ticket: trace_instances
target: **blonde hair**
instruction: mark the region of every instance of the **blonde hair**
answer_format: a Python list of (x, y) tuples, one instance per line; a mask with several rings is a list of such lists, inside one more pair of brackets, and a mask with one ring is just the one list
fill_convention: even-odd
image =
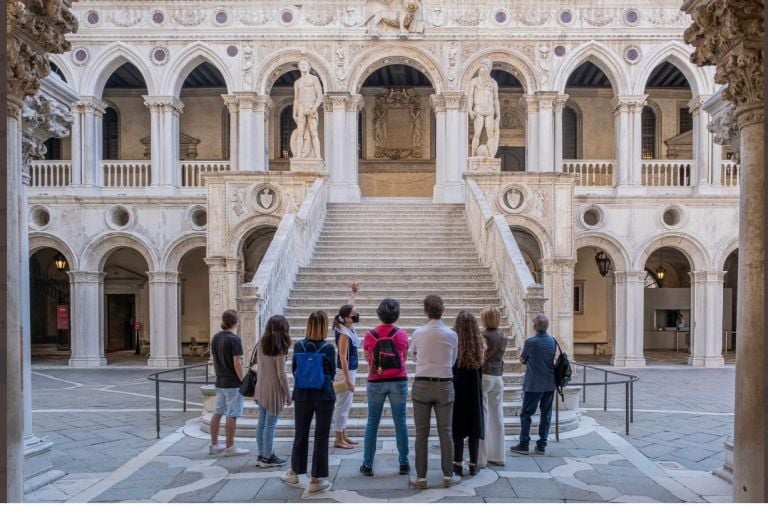
[(310, 340), (320, 341), (325, 339), (327, 337), (328, 329), (328, 317), (325, 311), (319, 310), (312, 312), (308, 318), (306, 328), (306, 337)]
[(455, 365), (460, 368), (479, 368), (483, 365), (484, 355), (484, 340), (481, 334), (477, 319), (468, 310), (461, 310), (455, 321), (454, 329), (458, 336), (458, 357)]
[(480, 316), (484, 327), (488, 330), (493, 330), (497, 329), (500, 325), (501, 319), (501, 314), (499, 310), (493, 307), (482, 309)]

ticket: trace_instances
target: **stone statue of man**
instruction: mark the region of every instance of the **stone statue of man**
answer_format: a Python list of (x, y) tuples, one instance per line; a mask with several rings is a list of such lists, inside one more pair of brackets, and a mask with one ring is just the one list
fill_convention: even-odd
[(323, 101), (322, 87), (318, 78), (310, 73), (310, 64), (306, 59), (302, 59), (298, 65), (302, 76), (294, 82), (293, 118), (298, 126), (291, 136), (291, 149), (294, 158), (320, 158), (320, 144), (318, 132), (319, 117), (318, 110)]
[[(500, 108), (497, 84), (490, 74), (492, 66), (491, 60), (486, 58), (482, 60), (477, 76), (470, 81), (468, 92), (468, 105), (469, 117), (473, 122), (474, 132), (471, 149), (471, 156), (490, 157), (495, 157), (498, 148), (500, 131), (499, 130)], [(484, 129), (486, 133), (486, 144), (480, 144), (481, 134)]]

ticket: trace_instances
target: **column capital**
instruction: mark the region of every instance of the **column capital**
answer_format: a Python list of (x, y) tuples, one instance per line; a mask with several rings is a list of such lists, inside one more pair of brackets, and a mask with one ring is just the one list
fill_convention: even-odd
[(156, 96), (144, 95), (144, 104), (153, 112), (169, 112), (177, 114), (177, 115), (182, 113), (184, 105), (178, 98), (171, 96)]
[(723, 284), (726, 273), (725, 271), (693, 271), (688, 273), (693, 284), (700, 283), (718, 283)]
[(222, 272), (231, 272), (239, 270), (240, 258), (214, 257), (207, 257), (203, 259), (209, 268), (209, 271)]
[(615, 284), (644, 283), (646, 275), (646, 271), (615, 271), (613, 272)]
[(180, 283), (180, 273), (173, 271), (149, 271), (148, 274), (150, 284), (176, 284)]
[(611, 106), (614, 114), (621, 112), (641, 112), (643, 107), (647, 104), (647, 93), (642, 95), (618, 95), (613, 98), (611, 102)]
[(72, 104), (71, 110), (76, 113), (92, 113), (100, 117), (104, 114), (108, 105), (107, 103), (92, 96), (82, 96), (80, 99)]
[(446, 108), (445, 99), (443, 95), (434, 94), (430, 96), (430, 105), (435, 112), (445, 112)]
[(540, 108), (552, 108), (559, 95), (557, 92), (551, 91), (536, 91), (534, 94), (535, 98), (538, 100)]
[(238, 112), (239, 108), (239, 99), (236, 95), (232, 94), (228, 95), (229, 94), (222, 94), (221, 96), (229, 112), (232, 113)]
[(446, 91), (441, 94), (436, 94), (430, 95), (430, 104), (436, 112), (443, 112), (447, 110), (465, 110), (466, 106), (466, 95), (462, 92), (450, 92)]
[(577, 262), (575, 259), (565, 258), (547, 258), (541, 260), (542, 268), (545, 271), (556, 273), (573, 273)]
[(229, 96), (234, 96), (239, 106), (239, 109), (249, 109), (261, 112), (267, 111), (272, 109), (273, 105), (272, 99), (269, 96), (260, 94), (255, 92), (236, 92)]
[(553, 106), (556, 113), (562, 112), (570, 95), (566, 94), (558, 94), (555, 98)]
[(83, 271), (68, 271), (67, 274), (69, 278), (71, 283), (102, 283), (106, 275), (106, 272)]
[(348, 112), (357, 112), (361, 110), (364, 106), (364, 100), (362, 95), (358, 94), (351, 94), (348, 98), (346, 103), (345, 110)]
[(539, 108), (539, 101), (535, 94), (526, 94), (521, 96), (520, 101), (521, 105), (525, 107), (528, 112), (538, 112)]
[(687, 104), (689, 111), (692, 115), (697, 115), (702, 112), (704, 112), (703, 107), (704, 105), (711, 96), (712, 95), (698, 95), (689, 101)]

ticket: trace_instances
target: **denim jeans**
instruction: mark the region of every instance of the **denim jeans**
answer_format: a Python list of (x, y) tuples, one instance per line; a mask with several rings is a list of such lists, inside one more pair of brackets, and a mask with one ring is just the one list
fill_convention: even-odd
[(277, 414), (272, 415), (268, 413), (266, 408), (261, 405), (258, 405), (259, 413), (259, 418), (256, 433), (259, 454), (268, 459), (273, 453), (273, 444), (276, 424), (277, 424), (279, 415)]
[(523, 445), (528, 445), (530, 441), (531, 416), (536, 413), (537, 405), (540, 410), (539, 437), (537, 446), (541, 448), (545, 448), (547, 444), (547, 440), (550, 426), (552, 407), (555, 391), (549, 391), (547, 392), (524, 392), (523, 397), (523, 405), (521, 415), (521, 426), (520, 443)]
[(408, 457), (409, 452), (408, 443), (408, 435), (406, 421), (406, 403), (408, 392), (408, 381), (397, 381), (395, 382), (368, 382), (367, 386), (368, 406), (368, 416), (364, 440), (364, 453), (363, 464), (369, 468), (373, 468), (373, 463), (377, 442), (377, 435), (385, 400), (388, 396), (392, 412), (395, 429), (396, 441), (399, 457), (399, 464), (409, 464)]

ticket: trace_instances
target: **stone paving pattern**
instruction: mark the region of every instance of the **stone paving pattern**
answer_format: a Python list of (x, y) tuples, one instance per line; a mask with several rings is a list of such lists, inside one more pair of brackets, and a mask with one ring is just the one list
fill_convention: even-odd
[[(460, 502), (661, 501), (730, 501), (730, 485), (707, 473), (723, 464), (723, 441), (732, 429), (734, 369), (705, 370), (665, 366), (626, 371), (642, 377), (635, 390), (635, 418), (629, 438), (623, 435), (624, 422), (623, 403), (623, 387), (615, 386), (609, 391), (609, 412), (602, 412), (602, 388), (591, 388), (586, 395), (585, 425), (592, 417), (597, 424), (575, 437), (550, 442), (546, 456), (520, 456), (509, 453), (504, 467), (490, 467), (450, 489), (440, 487), (438, 449), (431, 447), (429, 491), (408, 490), (407, 479), (398, 474), (393, 440), (380, 440), (373, 479), (358, 473), (362, 449), (331, 451), (331, 491), (312, 496), (305, 493), (306, 482), (300, 487), (286, 486), (278, 478), (282, 470), (257, 468), (255, 440), (245, 440), (240, 444), (252, 450), (251, 455), (228, 458), (207, 455), (208, 439), (182, 434), (178, 428), (199, 415), (200, 401), (198, 386), (188, 386), (189, 412), (181, 412), (181, 386), (162, 385), (161, 443), (155, 438), (154, 385), (146, 380), (147, 369), (76, 370), (63, 368), (36, 368), (33, 377), (33, 419), (35, 434), (49, 436), (54, 442), (54, 466), (70, 474), (26, 496), (27, 501), (150, 501), (171, 502), (314, 501), (455, 501)], [(290, 454), (290, 440), (276, 442), (276, 453), (285, 457)]]

